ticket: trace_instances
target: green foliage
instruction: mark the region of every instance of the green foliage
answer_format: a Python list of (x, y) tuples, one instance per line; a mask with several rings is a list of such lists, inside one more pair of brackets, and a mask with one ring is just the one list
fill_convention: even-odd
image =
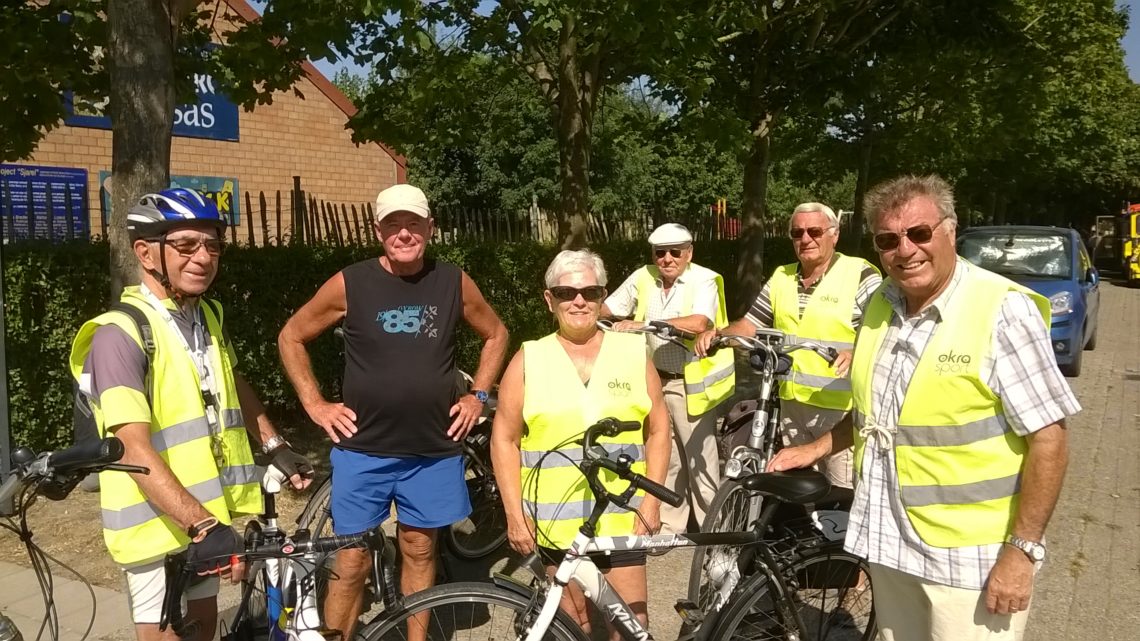
[[(45, 243), (19, 243), (4, 248), (5, 322), (12, 442), (44, 450), (71, 442), (72, 383), (66, 366), (72, 340), (82, 323), (105, 310), (108, 290), (108, 247), (106, 243), (49, 245)], [(227, 332), (233, 341), (241, 369), (275, 417), (299, 416), (298, 401), (277, 360), (276, 335), (292, 313), (311, 297), (323, 282), (349, 263), (375, 258), (375, 247), (253, 247), (227, 246), (218, 278), (210, 293), (224, 305)], [(525, 242), (521, 243), (432, 247), (430, 253), (439, 259), (455, 263), (469, 273), (512, 333), (512, 352), (522, 341), (541, 337), (555, 328), (542, 299), (543, 275), (558, 248)], [(328, 396), (337, 398), (343, 365), (341, 347), (330, 331), (310, 344), (309, 350), (316, 375)], [(604, 258), (613, 288), (650, 258), (644, 241), (600, 244), (592, 248)], [(695, 261), (725, 275), (731, 307), (737, 299), (731, 280), (737, 255), (737, 245), (730, 241), (696, 243)], [(458, 346), (460, 367), (474, 369), (482, 345), (472, 331), (463, 330)], [(794, 260), (789, 242), (770, 244), (771, 265)]]
[(57, 126), (66, 114), (64, 101), (59, 91), (62, 86), (84, 96), (93, 87), (106, 85), (106, 73), (92, 55), (94, 47), (106, 42), (105, 25), (100, 15), (105, 10), (106, 0), (44, 0), (39, 2), (12, 1), (0, 4), (0, 161), (16, 160), (30, 155), (46, 131)]

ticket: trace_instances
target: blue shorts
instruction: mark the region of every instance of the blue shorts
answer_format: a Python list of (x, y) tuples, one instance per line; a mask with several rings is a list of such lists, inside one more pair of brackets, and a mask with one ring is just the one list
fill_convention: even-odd
[(333, 447), (331, 451), (332, 479), (331, 508), (335, 535), (357, 534), (373, 529), (388, 519), (392, 502), (395, 501), (399, 523), (420, 528), (436, 528), (450, 525), (468, 516), (471, 509), (465, 478), (463, 457), (459, 455), (442, 459), (421, 457), (407, 458), (382, 457)]

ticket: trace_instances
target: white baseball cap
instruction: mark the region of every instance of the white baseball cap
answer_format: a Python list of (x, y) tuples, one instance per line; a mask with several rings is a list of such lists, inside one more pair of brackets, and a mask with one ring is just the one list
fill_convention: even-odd
[(692, 243), (692, 236), (688, 229), (682, 225), (675, 223), (667, 223), (658, 227), (649, 235), (648, 240), (652, 246), (668, 246), (689, 244)]
[(406, 184), (396, 184), (380, 192), (376, 198), (375, 221), (380, 222), (389, 214), (400, 211), (407, 211), (424, 218), (429, 218), (431, 214), (427, 198), (423, 191), (416, 187)]

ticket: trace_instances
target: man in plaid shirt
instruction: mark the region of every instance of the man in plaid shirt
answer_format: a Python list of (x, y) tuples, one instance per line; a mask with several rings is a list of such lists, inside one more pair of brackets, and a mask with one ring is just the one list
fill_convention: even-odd
[(867, 305), (852, 359), (853, 426), (840, 426), (814, 443), (781, 451), (768, 468), (776, 471), (804, 467), (829, 453), (855, 444), (856, 492), (845, 548), (868, 559), (880, 634), (885, 640), (1021, 639), (1027, 620), (1035, 573), (1046, 557), (1044, 532), (1059, 495), (1067, 462), (1067, 437), (1063, 421), (1081, 408), (1055, 363), (1048, 331), (1049, 305), (1041, 296), (958, 258), (955, 252), (956, 217), (951, 187), (938, 176), (904, 176), (879, 185), (869, 192), (864, 205), (887, 279)]

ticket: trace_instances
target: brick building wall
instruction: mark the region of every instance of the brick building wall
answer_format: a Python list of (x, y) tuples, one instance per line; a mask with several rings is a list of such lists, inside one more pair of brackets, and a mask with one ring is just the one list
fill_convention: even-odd
[[(245, 193), (249, 193), (254, 209), (258, 209), (259, 192), (264, 192), (270, 209), (268, 224), (271, 236), (276, 234), (275, 200), (278, 189), (282, 192), (283, 227), (288, 227), (292, 176), (300, 176), (307, 196), (336, 203), (360, 205), (373, 202), (379, 190), (405, 180), (405, 159), (379, 143), (355, 145), (344, 125), (355, 109), (349, 100), (310, 64), (305, 62), (306, 77), (295, 87), (304, 95), (303, 99), (290, 92), (275, 93), (272, 104), (256, 106), (252, 111), (239, 110), (239, 141), (228, 141), (174, 136), (172, 144), (170, 175), (223, 177), (237, 179), (240, 215), (239, 240), (247, 240)], [(88, 193), (91, 230), (98, 234), (101, 196), (100, 172), (111, 171), (111, 130), (63, 125), (47, 133), (33, 155), (18, 164), (81, 168), (88, 170)], [(229, 8), (249, 19), (252, 9), (242, 0), (229, 0)], [(255, 217), (256, 235), (260, 243), (260, 219)]]

